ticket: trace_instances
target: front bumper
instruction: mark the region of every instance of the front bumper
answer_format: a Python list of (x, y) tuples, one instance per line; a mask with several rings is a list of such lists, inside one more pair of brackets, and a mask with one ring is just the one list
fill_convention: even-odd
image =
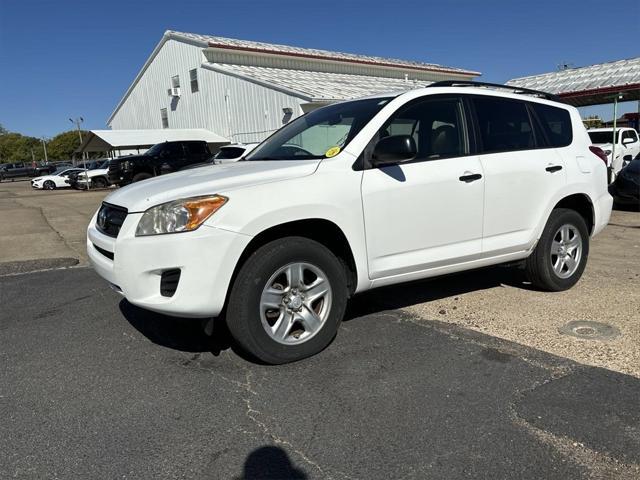
[[(142, 237), (135, 237), (135, 230), (142, 213), (130, 213), (126, 218), (117, 238), (104, 235), (95, 226), (96, 216), (92, 219), (87, 232), (87, 250), (89, 258), (96, 272), (105, 279), (131, 303), (140, 307), (169, 315), (200, 318), (219, 315), (223, 308), (234, 269), (243, 251), (252, 237), (204, 225), (192, 232)], [(160, 285), (163, 272), (180, 269), (180, 280), (174, 294), (170, 297), (161, 295)]]

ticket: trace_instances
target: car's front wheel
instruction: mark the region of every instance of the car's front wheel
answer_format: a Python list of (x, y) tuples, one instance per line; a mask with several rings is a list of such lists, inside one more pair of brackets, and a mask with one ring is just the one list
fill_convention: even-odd
[(108, 184), (106, 180), (102, 177), (97, 177), (93, 179), (91, 179), (91, 183), (94, 187), (95, 188), (106, 188)]
[(242, 349), (264, 362), (271, 364), (280, 364), (299, 360), (317, 353), (324, 349), (333, 339), (344, 314), (348, 295), (346, 272), (340, 260), (325, 246), (315, 241), (300, 237), (285, 237), (271, 242), (257, 249), (245, 262), (240, 269), (231, 291), (226, 316), (227, 325), (233, 337)]
[(53, 181), (49, 180), (48, 180), (44, 182), (43, 187), (44, 189), (49, 190), (54, 190), (56, 187), (55, 183)]
[(525, 263), (527, 275), (532, 284), (544, 290), (553, 291), (561, 291), (571, 288), (580, 278), (586, 266), (589, 250), (589, 234), (585, 221), (581, 215), (575, 211), (570, 209), (559, 208), (553, 210), (535, 249)]

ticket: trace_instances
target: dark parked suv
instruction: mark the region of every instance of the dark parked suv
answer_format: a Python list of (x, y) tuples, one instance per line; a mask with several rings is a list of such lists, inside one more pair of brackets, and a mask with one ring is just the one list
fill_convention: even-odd
[(143, 154), (117, 158), (110, 161), (109, 168), (109, 182), (121, 186), (160, 175), (177, 171), (188, 165), (205, 161), (212, 155), (205, 141), (174, 141), (156, 144)]
[(36, 164), (34, 167), (32, 163), (19, 162), (19, 163), (0, 164), (0, 181), (7, 179), (12, 179), (22, 177), (32, 177), (50, 174), (57, 169), (56, 165), (43, 163)]

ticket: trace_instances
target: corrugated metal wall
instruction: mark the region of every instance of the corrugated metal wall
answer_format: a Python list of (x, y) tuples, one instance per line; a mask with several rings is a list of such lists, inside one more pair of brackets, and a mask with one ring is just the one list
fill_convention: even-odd
[[(282, 109), (287, 107), (293, 110), (292, 119), (302, 114), (301, 104), (306, 102), (300, 98), (235, 77), (199, 67), (206, 59), (222, 62), (272, 66), (276, 67), (403, 78), (404, 72), (361, 65), (337, 64), (329, 62), (316, 62), (304, 59), (273, 58), (258, 54), (205, 51), (201, 47), (169, 39), (162, 47), (109, 124), (112, 129), (162, 129), (161, 109), (167, 108), (169, 128), (205, 128), (227, 138), (233, 142), (261, 141), (272, 132), (282, 126), (285, 115)], [(408, 71), (409, 78), (432, 81), (456, 78), (450, 74)], [(171, 87), (171, 77), (180, 75), (181, 98), (168, 96), (167, 90)], [(199, 91), (192, 94), (190, 87), (189, 70), (197, 68)]]
[[(303, 114), (300, 105), (302, 99), (233, 77), (199, 67), (204, 58), (200, 47), (169, 40), (162, 48), (111, 121), (110, 126), (114, 129), (162, 129), (160, 109), (167, 108), (170, 128), (206, 128), (233, 141), (249, 142), (262, 140), (271, 132), (283, 125), (284, 107), (293, 108), (294, 117)], [(171, 78), (174, 74), (180, 76), (181, 96), (178, 100), (168, 95), (167, 90), (171, 85)], [(198, 70), (199, 92), (191, 93), (188, 71), (194, 68)]]

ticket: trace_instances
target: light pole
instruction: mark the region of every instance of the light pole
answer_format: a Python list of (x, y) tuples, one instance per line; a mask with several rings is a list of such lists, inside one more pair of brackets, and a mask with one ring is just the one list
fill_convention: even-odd
[[(79, 117), (74, 120), (75, 119), (69, 118), (70, 122), (76, 125), (80, 141), (81, 146), (83, 141), (80, 126), (80, 124), (85, 120), (81, 117)], [(83, 164), (86, 182), (87, 182), (87, 190), (90, 190), (88, 172), (86, 166), (86, 155), (82, 151)]]
[(46, 140), (43, 136), (41, 139), (43, 145), (44, 153), (45, 163), (48, 163), (48, 158), (46, 146)]

